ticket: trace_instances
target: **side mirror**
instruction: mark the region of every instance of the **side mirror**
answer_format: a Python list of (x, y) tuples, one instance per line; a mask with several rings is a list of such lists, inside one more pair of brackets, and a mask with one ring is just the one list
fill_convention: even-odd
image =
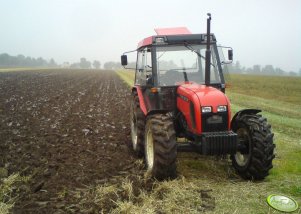
[(231, 61), (233, 61), (233, 51), (234, 50), (230, 49), (228, 51), (228, 59)]
[(121, 58), (121, 65), (124, 66), (128, 65), (127, 55), (122, 55)]

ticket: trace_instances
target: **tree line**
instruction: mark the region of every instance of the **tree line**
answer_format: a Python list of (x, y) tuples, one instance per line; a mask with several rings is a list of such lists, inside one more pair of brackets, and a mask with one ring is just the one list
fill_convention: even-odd
[(6, 53), (2, 53), (1, 55), (0, 53), (0, 67), (54, 67), (58, 66), (54, 59), (52, 58), (48, 61), (44, 59), (41, 57), (35, 58), (27, 56), (27, 57), (23, 55), (20, 54), (16, 56), (10, 56), (10, 55)]
[[(96, 60), (92, 62), (88, 60), (84, 57), (80, 58), (79, 62), (72, 63), (66, 62), (60, 65), (52, 58), (48, 61), (40, 57), (36, 58), (25, 56), (20, 54), (16, 56), (11, 56), (5, 52), (0, 55), (0, 67), (57, 67), (89, 69), (93, 68), (100, 69), (101, 65), (100, 61)], [(260, 65), (254, 65), (251, 67), (246, 67), (241, 65), (239, 61), (234, 62), (236, 63), (229, 64), (225, 66), (225, 70), (230, 73), (245, 74), (263, 75), (292, 76), (301, 76), (301, 67), (298, 72), (294, 71), (285, 71), (280, 68), (269, 65), (262, 66)], [(107, 70), (117, 70), (122, 68), (120, 62), (109, 61), (104, 63), (103, 68)], [(127, 67), (130, 68), (135, 68), (136, 65), (135, 62), (130, 62)]]
[[(101, 65), (101, 64), (98, 60), (94, 60), (92, 63), (88, 60), (86, 58), (82, 57), (79, 62), (73, 63), (68, 67), (72, 68), (76, 68), (89, 69), (93, 68), (98, 69), (100, 69)], [(66, 61), (65, 63), (69, 65), (68, 61), (67, 63)]]
[(268, 75), (287, 76), (301, 76), (301, 67), (298, 72), (292, 71), (287, 71), (280, 69), (282, 68), (275, 67), (272, 65), (267, 65), (263, 66), (256, 64), (258, 65), (254, 65), (251, 67), (246, 67), (241, 65), (239, 61), (234, 62), (236, 63), (229, 64), (226, 66), (226, 70), (230, 73), (245, 74), (264, 75)]
[(0, 53), (0, 67), (56, 67), (79, 68), (88, 69), (93, 68), (100, 69), (101, 65), (101, 64), (98, 60), (94, 60), (92, 63), (85, 58), (84, 57), (80, 58), (80, 60), (81, 61), (70, 64), (69, 62), (64, 62), (64, 63), (60, 65), (52, 58), (48, 61), (44, 59), (41, 57), (35, 58), (27, 56), (22, 55), (20, 54), (16, 56), (12, 56), (6, 53), (2, 53), (1, 55)]

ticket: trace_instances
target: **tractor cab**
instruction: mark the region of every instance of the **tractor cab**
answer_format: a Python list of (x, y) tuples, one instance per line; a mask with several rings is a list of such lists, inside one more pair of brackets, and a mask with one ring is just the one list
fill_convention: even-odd
[[(184, 83), (188, 84), (190, 83), (205, 84), (206, 46), (206, 35), (202, 34), (192, 34), (170, 35), (166, 34), (169, 31), (164, 31), (165, 35), (158, 35), (147, 38), (140, 42), (137, 51), (137, 69), (135, 83), (141, 85), (157, 87), (172, 86), (177, 86)], [(209, 85), (220, 89), (224, 89), (225, 83), (223, 75), (221, 63), (214, 34), (211, 35), (212, 40), (210, 47), (212, 55), (211, 54), (210, 73), (210, 81)], [(169, 29), (174, 33), (177, 32), (174, 28)], [(156, 32), (160, 32), (158, 28)]]

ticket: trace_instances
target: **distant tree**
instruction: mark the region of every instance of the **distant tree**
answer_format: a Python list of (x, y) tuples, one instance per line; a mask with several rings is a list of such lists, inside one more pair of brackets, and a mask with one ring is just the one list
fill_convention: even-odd
[(244, 65), (241, 69), (241, 73), (245, 73), (246, 71), (246, 67)]
[(24, 66), (33, 66), (32, 58), (28, 56), (25, 58)]
[(84, 58), (84, 57), (80, 59), (80, 64), (79, 62), (80, 68), (82, 68), (86, 69), (91, 68), (91, 62), (87, 61), (86, 58)]
[(109, 70), (113, 70), (115, 63), (110, 61), (111, 62), (105, 62), (104, 65), (104, 69)]
[(275, 73), (276, 75), (280, 75), (280, 76), (284, 75), (285, 71), (277, 67), (275, 69)]
[(93, 65), (94, 68), (99, 69), (101, 65), (101, 64), (98, 60), (94, 60)]
[(235, 65), (234, 63), (230, 64), (226, 64), (228, 65), (226, 66), (225, 67), (229, 73), (241, 73), (241, 66), (239, 61), (236, 61)]
[(232, 73), (234, 72), (234, 68), (233, 64), (228, 64), (224, 67), (227, 72)]
[(20, 54), (16, 56), (10, 56), (9, 54), (5, 53), (1, 54), (0, 55), (0, 66), (5, 67), (15, 67), (22, 66), (33, 67), (35, 66), (44, 67), (52, 65), (53, 67), (54, 63), (56, 65), (55, 61), (52, 58), (50, 61), (50, 63), (49, 63), (44, 59), (41, 57), (37, 58), (25, 57), (25, 56)]
[(38, 64), (37, 59), (33, 58), (31, 58), (30, 65), (33, 66), (38, 66)]
[(25, 64), (25, 59), (26, 59), (24, 55), (19, 54), (17, 57), (17, 62), (18, 66), (21, 66)]
[(250, 74), (254, 74), (254, 70), (251, 68), (247, 68), (246, 71), (246, 73)]
[(52, 58), (51, 58), (48, 64), (50, 67), (56, 67), (57, 65), (54, 59)]
[(104, 64), (104, 69), (109, 70), (116, 70), (122, 68), (120, 64), (120, 62), (116, 62), (110, 61), (105, 63)]
[(275, 73), (274, 67), (271, 65), (267, 65), (262, 69), (262, 73), (265, 74), (270, 75), (274, 75)]
[(61, 66), (61, 67), (66, 68), (67, 68), (71, 67), (69, 62), (64, 62)]
[(2, 53), (4, 54), (0, 54), (0, 65), (4, 67), (5, 66), (9, 66), (10, 62), (9, 63), (10, 59), (10, 56), (6, 53)]
[(237, 73), (241, 73), (241, 65), (239, 61), (236, 61), (234, 68), (234, 71), (232, 72)]
[(292, 71), (290, 71), (289, 74), (291, 76), (297, 76), (297, 73)]
[(38, 66), (47, 66), (48, 64), (46, 60), (41, 57), (39, 57), (38, 59), (37, 57), (36, 64)]
[(72, 63), (70, 66), (70, 68), (81, 68), (80, 65), (80, 63)]
[(253, 65), (253, 73), (256, 74), (260, 74), (261, 72), (261, 66), (259, 65)]

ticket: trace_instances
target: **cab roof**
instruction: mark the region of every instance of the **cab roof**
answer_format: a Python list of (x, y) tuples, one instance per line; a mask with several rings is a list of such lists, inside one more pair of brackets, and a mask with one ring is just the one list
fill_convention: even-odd
[[(146, 46), (154, 45), (171, 44), (182, 43), (187, 42), (193, 44), (198, 44), (202, 43), (206, 41), (206, 35), (204, 34), (193, 34), (185, 27), (178, 27), (174, 28), (158, 28), (154, 29), (157, 34), (158, 35), (151, 36), (144, 39), (139, 42), (138, 45), (137, 49), (139, 49)], [(211, 34), (211, 41), (216, 41), (215, 38), (214, 34)]]

